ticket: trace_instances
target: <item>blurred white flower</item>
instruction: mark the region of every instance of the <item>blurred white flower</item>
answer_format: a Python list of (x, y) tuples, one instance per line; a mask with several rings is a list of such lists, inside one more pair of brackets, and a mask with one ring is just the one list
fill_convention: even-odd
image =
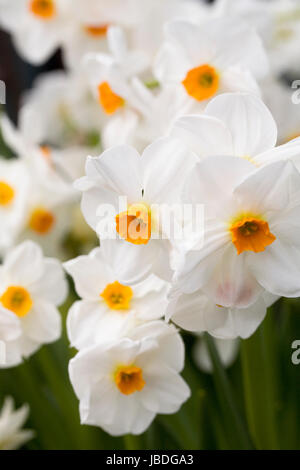
[(214, 7), (214, 16), (229, 17), (238, 22), (242, 20), (257, 30), (262, 38), (267, 51), (273, 73), (279, 75), (286, 71), (297, 70), (300, 56), (299, 54), (300, 26), (300, 10), (298, 0), (274, 0), (270, 1), (258, 0), (242, 0), (235, 2), (228, 0), (216, 0)]
[(72, 180), (58, 170), (55, 166), (55, 161), (54, 154), (57, 158), (56, 152), (47, 147), (41, 147), (25, 140), (23, 135), (14, 128), (8, 119), (3, 117), (1, 121), (4, 139), (17, 154), (25, 167), (24, 181), (26, 182), (26, 175), (29, 175), (28, 188), (26, 195), (22, 201), (22, 226), (19, 228), (17, 240), (20, 241), (29, 238), (33, 239), (41, 245), (47, 255), (62, 257), (63, 255), (61, 244), (70, 227), (71, 222), (70, 213), (70, 207), (76, 200), (76, 193), (72, 186)]
[(3, 0), (0, 5), (0, 22), (2, 27), (11, 33), (16, 47), (20, 55), (26, 60), (36, 65), (41, 64), (49, 58), (59, 46), (69, 26), (69, 8), (72, 4), (72, 0)]
[[(238, 355), (239, 349), (239, 339), (223, 339), (213, 338), (214, 343), (220, 358), (220, 360), (224, 367), (230, 367), (235, 361)], [(207, 373), (213, 373), (213, 366), (207, 346), (202, 336), (196, 340), (194, 345), (192, 353), (194, 361), (200, 370)]]
[(0, 450), (15, 450), (21, 447), (34, 437), (34, 431), (27, 429), (22, 429), (29, 415), (29, 407), (26, 403), (18, 409), (14, 410), (14, 402), (12, 397), (6, 397), (1, 410), (0, 411)]
[(6, 343), (6, 363), (3, 367), (10, 367), (21, 363), (24, 357), (30, 357), (43, 343), (50, 343), (58, 339), (61, 333), (61, 321), (59, 312), (56, 307), (64, 302), (68, 289), (63, 270), (59, 261), (49, 258), (44, 258), (40, 247), (31, 241), (26, 241), (8, 253), (5, 258), (0, 271), (0, 318), (6, 319), (8, 311), (12, 313), (17, 317), (21, 335), (15, 338), (11, 335), (10, 339)]
[(24, 225), (24, 221), (26, 216), (26, 201), (27, 201), (30, 188), (30, 176), (26, 165), (21, 160), (10, 160), (0, 159), (0, 224), (1, 228), (0, 235), (0, 253), (3, 253), (9, 247), (14, 244)]
[(109, 433), (115, 436), (129, 433), (134, 434), (141, 434), (148, 428), (157, 413), (170, 414), (176, 412), (189, 397), (190, 393), (189, 388), (179, 374), (184, 364), (184, 345), (180, 336), (174, 328), (160, 321), (148, 323), (135, 329), (131, 337), (105, 343), (82, 350), (70, 362), (69, 368), (70, 378), (76, 394), (80, 402), (80, 411), (81, 423), (99, 426)]
[(39, 145), (47, 145), (64, 149), (71, 147), (77, 147), (87, 154), (93, 150), (86, 150), (92, 145), (99, 146), (101, 128), (104, 122), (104, 117), (97, 101), (93, 96), (80, 68), (74, 72), (56, 71), (41, 75), (36, 80), (32, 89), (25, 94), (19, 114), (19, 126), (21, 134), (26, 141)]

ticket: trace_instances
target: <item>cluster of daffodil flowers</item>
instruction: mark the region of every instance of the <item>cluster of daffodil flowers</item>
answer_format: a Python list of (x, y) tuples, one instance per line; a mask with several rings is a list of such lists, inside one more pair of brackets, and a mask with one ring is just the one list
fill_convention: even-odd
[[(70, 343), (78, 352), (69, 364), (69, 376), (79, 401), (81, 423), (99, 426), (112, 435), (142, 434), (158, 414), (174, 414), (192, 393), (180, 374), (184, 366), (184, 346), (179, 329), (200, 335), (208, 331), (222, 352), (222, 340), (232, 341), (225, 357), (231, 357), (237, 338), (249, 338), (263, 321), (268, 307), (280, 297), (300, 297), (300, 137), (300, 119), (291, 100), (292, 93), (280, 77), (298, 62), (300, 32), (299, 9), (296, 1), (218, 0), (211, 5), (195, 0), (0, 0), (0, 26), (10, 32), (17, 50), (26, 61), (37, 65), (46, 61), (59, 46), (62, 52), (65, 69), (39, 77), (32, 90), (26, 93), (20, 109), (17, 129), (5, 115), (1, 117), (2, 136), (17, 158), (0, 160), (0, 251), (3, 262), (0, 269), (0, 339), (5, 345), (5, 367), (17, 366), (44, 344), (58, 340), (62, 330), (58, 308), (69, 294), (65, 272), (72, 276), (79, 299), (69, 308), (67, 327)], [(192, 214), (179, 216), (174, 207), (203, 207), (201, 230), (192, 230)], [(72, 236), (86, 243), (85, 252), (70, 260), (65, 246)], [(194, 354), (206, 370), (211, 369), (206, 350)], [(170, 218), (175, 226), (189, 228), (179, 239), (168, 226)], [(125, 206), (120, 210), (121, 199), (127, 198)], [(22, 442), (30, 433), (18, 436)]]

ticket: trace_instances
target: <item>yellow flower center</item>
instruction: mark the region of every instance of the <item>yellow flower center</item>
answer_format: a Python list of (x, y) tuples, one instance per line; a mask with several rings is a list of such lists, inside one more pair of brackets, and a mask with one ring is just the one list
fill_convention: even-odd
[(108, 284), (104, 290), (100, 295), (105, 301), (109, 308), (115, 310), (128, 310), (130, 307), (130, 302), (133, 296), (133, 291), (129, 286), (125, 286), (121, 284), (117, 281), (113, 282), (115, 283)]
[(94, 38), (98, 38), (105, 37), (107, 33), (109, 26), (108, 24), (105, 24), (101, 25), (88, 25), (84, 26), (84, 29), (86, 33), (90, 36)]
[(230, 230), (233, 244), (235, 245), (238, 255), (245, 251), (252, 251), (256, 253), (264, 251), (266, 247), (272, 244), (277, 238), (271, 233), (267, 222), (259, 217), (249, 216), (243, 216), (230, 225)]
[(1, 296), (0, 300), (3, 306), (7, 309), (15, 313), (18, 317), (23, 317), (31, 310), (33, 303), (31, 297), (29, 293), (25, 288), (18, 286), (10, 286)]
[(215, 68), (207, 64), (189, 70), (185, 78), (182, 82), (188, 94), (197, 100), (202, 101), (207, 99), (213, 96), (217, 91), (219, 87), (219, 76)]
[(13, 201), (15, 193), (14, 189), (8, 184), (6, 182), (2, 181), (0, 181), (0, 206), (6, 206), (10, 204)]
[(53, 227), (55, 223), (55, 217), (53, 213), (41, 207), (37, 207), (32, 213), (30, 217), (29, 224), (30, 229), (41, 235), (44, 235), (49, 233)]
[(150, 211), (146, 205), (141, 203), (142, 204), (134, 204), (130, 206), (127, 211), (121, 213), (116, 216), (116, 229), (120, 236), (122, 238), (131, 243), (140, 245), (141, 244), (147, 244), (151, 237), (151, 215)]
[(99, 84), (98, 89), (99, 101), (102, 107), (107, 114), (112, 114), (116, 112), (120, 107), (124, 106), (125, 102), (125, 100), (121, 97), (113, 92), (108, 82), (101, 82), (103, 83)]
[(54, 0), (31, 0), (30, 5), (30, 11), (35, 15), (41, 19), (46, 20), (52, 19), (56, 14), (56, 8)]
[(129, 395), (137, 391), (141, 391), (144, 388), (145, 382), (143, 379), (142, 369), (136, 366), (132, 365), (130, 366), (119, 366), (116, 371), (114, 375), (114, 379), (117, 386), (121, 393), (126, 394), (124, 395)]

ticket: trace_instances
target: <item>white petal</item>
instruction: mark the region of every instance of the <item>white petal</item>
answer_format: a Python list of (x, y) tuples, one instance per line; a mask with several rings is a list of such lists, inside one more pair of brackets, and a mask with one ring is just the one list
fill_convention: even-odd
[(22, 327), (26, 336), (30, 339), (39, 343), (50, 343), (55, 341), (61, 336), (61, 318), (58, 310), (51, 304), (47, 302), (39, 301), (34, 303), (32, 310), (22, 319)]
[(84, 255), (78, 257), (63, 264), (66, 270), (72, 277), (74, 281), (76, 290), (79, 296), (84, 299), (95, 300), (99, 299), (101, 292), (105, 289), (106, 285), (116, 280), (112, 278), (111, 270), (107, 264), (107, 262), (102, 252), (102, 248), (95, 248), (88, 256)]
[(265, 302), (262, 296), (258, 300), (251, 305), (245, 308), (233, 308), (227, 309), (227, 313), (226, 320), (222, 326), (214, 330), (210, 330), (210, 334), (218, 338), (228, 339), (237, 337), (246, 338), (250, 337), (255, 331), (264, 319), (267, 311)]
[(248, 263), (249, 267), (259, 283), (268, 291), (276, 295), (288, 297), (298, 297), (300, 294), (300, 252), (299, 248), (277, 239), (261, 253), (255, 253), (251, 256), (249, 256)]
[(175, 323), (182, 328), (189, 331), (198, 332), (209, 331), (222, 325), (226, 316), (226, 309), (222, 308), (216, 308), (215, 303), (210, 300), (205, 294), (200, 291), (190, 294), (182, 294), (178, 297), (170, 301), (168, 312)]
[(57, 259), (45, 258), (44, 263), (45, 269), (42, 277), (35, 282), (30, 285), (30, 292), (38, 299), (44, 300), (52, 303), (55, 305), (61, 305), (65, 301), (68, 291), (68, 284), (65, 278), (61, 263)]
[(268, 109), (260, 99), (254, 95), (241, 93), (222, 94), (210, 101), (206, 109), (206, 114), (213, 116), (222, 121), (230, 132), (233, 143), (233, 155), (245, 157), (253, 157), (260, 153), (275, 147), (277, 139), (277, 127), (273, 117)]
[(226, 307), (235, 307), (244, 308), (253, 303), (261, 293), (262, 289), (253, 276), (247, 265), (248, 259), (248, 253), (243, 253), (238, 255), (235, 247), (231, 243), (226, 249), (219, 261), (214, 267), (214, 272), (205, 286), (205, 291), (216, 304)]
[(158, 140), (153, 143), (146, 148), (142, 155), (141, 164), (143, 175), (144, 198), (146, 202), (154, 203), (177, 202), (180, 197), (180, 190), (183, 185), (185, 175), (193, 167), (195, 160), (183, 143), (178, 140), (173, 138), (166, 137)]
[(95, 173), (100, 175), (105, 182), (105, 187), (121, 196), (127, 196), (129, 200), (129, 203), (139, 202), (142, 195), (142, 187), (140, 171), (140, 156), (134, 148), (125, 145), (121, 145), (107, 150), (98, 158), (92, 159)]
[(238, 159), (235, 157), (221, 156), (206, 158), (195, 166), (195, 167), (190, 173), (186, 180), (184, 192), (184, 199), (193, 203), (206, 204), (205, 208), (212, 206), (219, 208), (221, 203), (232, 197), (232, 190), (247, 177), (256, 170), (255, 166), (243, 159)]
[(190, 390), (187, 384), (178, 373), (158, 362), (145, 371), (145, 378), (146, 384), (141, 394), (140, 398), (144, 406), (149, 410), (155, 413), (171, 414), (179, 410), (180, 406), (190, 397)]
[(17, 339), (21, 334), (21, 328), (19, 318), (15, 314), (10, 311), (0, 307), (0, 340), (7, 341), (11, 341)]
[(37, 281), (42, 275), (44, 271), (43, 255), (40, 246), (31, 241), (25, 241), (12, 250), (5, 258), (4, 265), (11, 279), (16, 284), (29, 285)]
[(221, 120), (215, 118), (207, 115), (193, 115), (181, 117), (175, 121), (171, 135), (183, 141), (187, 146), (192, 151), (199, 157), (222, 155), (234, 155), (231, 136), (229, 131)]

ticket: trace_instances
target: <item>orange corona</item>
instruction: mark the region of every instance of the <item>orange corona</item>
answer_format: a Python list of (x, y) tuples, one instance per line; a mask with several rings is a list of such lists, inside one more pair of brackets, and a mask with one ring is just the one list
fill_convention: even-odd
[(256, 253), (264, 251), (266, 247), (272, 244), (277, 239), (270, 231), (268, 223), (259, 217), (248, 216), (244, 216), (234, 222), (230, 227), (232, 241), (236, 248), (238, 255), (246, 251), (252, 251)]
[(219, 86), (219, 76), (215, 68), (207, 64), (189, 70), (185, 78), (182, 82), (188, 94), (192, 97), (198, 101), (202, 101), (210, 98), (215, 95), (218, 90)]
[(114, 378), (116, 384), (120, 392), (125, 395), (129, 395), (138, 391), (140, 391), (145, 387), (145, 382), (143, 378), (142, 369), (139, 367), (133, 365), (129, 366), (122, 366), (118, 367), (115, 373)]
[(56, 14), (56, 10), (55, 1), (53, 0), (31, 0), (30, 5), (30, 10), (33, 14), (41, 19), (46, 20), (52, 19)]

